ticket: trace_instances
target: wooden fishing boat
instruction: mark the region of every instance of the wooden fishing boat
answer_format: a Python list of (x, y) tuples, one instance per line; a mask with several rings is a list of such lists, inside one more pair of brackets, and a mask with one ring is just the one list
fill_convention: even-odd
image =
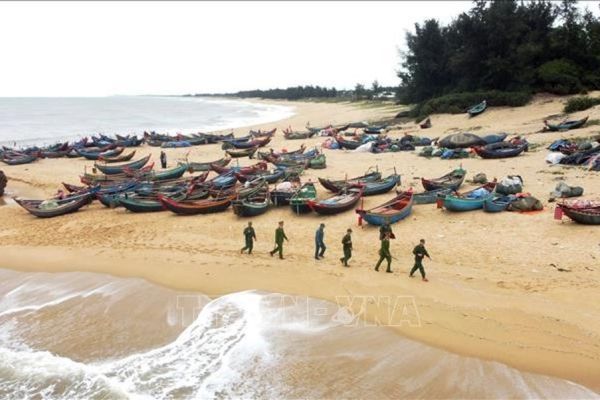
[(348, 150), (353, 150), (359, 147), (364, 144), (360, 141), (348, 140), (346, 139), (342, 136), (339, 135), (335, 137), (335, 138), (341, 148), (350, 149)]
[(148, 163), (151, 156), (149, 153), (149, 155), (141, 159), (131, 162), (125, 164), (113, 165), (104, 165), (96, 163), (95, 162), (94, 166), (103, 173), (107, 175), (111, 175), (123, 173), (125, 172), (125, 169), (132, 170), (138, 170)]
[(590, 116), (586, 116), (585, 118), (578, 120), (574, 120), (564, 121), (560, 123), (556, 124), (552, 124), (545, 120), (544, 123), (548, 130), (553, 131), (563, 131), (572, 129), (576, 129), (584, 126)]
[(183, 163), (179, 163), (179, 165), (171, 169), (159, 171), (149, 171), (151, 172), (141, 174), (137, 173), (137, 170), (130, 170), (128, 167), (125, 171), (126, 175), (140, 178), (141, 179), (155, 181), (161, 181), (177, 179), (181, 177), (189, 168), (187, 164)]
[(487, 104), (486, 100), (483, 100), (482, 102), (469, 108), (467, 112), (471, 118), (478, 115), (482, 113), (486, 110), (487, 106)]
[(231, 172), (243, 174), (251, 174), (258, 173), (262, 171), (266, 171), (267, 167), (267, 162), (261, 161), (253, 165), (245, 167), (236, 166), (230, 167), (222, 167), (218, 165), (211, 165), (211, 169), (216, 172), (220, 174), (225, 174), (223, 173)]
[(277, 128), (273, 128), (273, 129), (269, 131), (255, 130), (251, 130), (250, 129), (249, 134), (255, 137), (269, 137), (273, 136), (276, 132)]
[(473, 147), (473, 150), (481, 157), (485, 159), (497, 159), (515, 157), (528, 149), (528, 143), (526, 142), (519, 144), (515, 144), (508, 142), (499, 142), (497, 143), (490, 144), (482, 146)]
[[(114, 184), (120, 182), (132, 180), (131, 169), (129, 174), (123, 173), (109, 175), (103, 174), (88, 173), (84, 173), (80, 178), (81, 182), (87, 185), (96, 184)], [(137, 175), (135, 176), (140, 176), (145, 174), (149, 172), (153, 169), (154, 164), (153, 162), (137, 170), (135, 170)]]
[(257, 151), (258, 147), (250, 147), (252, 148), (238, 149), (229, 149), (225, 150), (228, 155), (233, 158), (237, 158), (246, 157), (252, 158), (252, 157), (256, 151)]
[(464, 181), (466, 174), (466, 170), (459, 168), (443, 176), (438, 178), (430, 179), (422, 178), (421, 181), (423, 186), (426, 191), (430, 191), (447, 188), (448, 189), (457, 190), (461, 186)]
[(294, 193), (289, 202), (290, 206), (295, 213), (300, 214), (307, 213), (311, 211), (310, 207), (309, 202), (316, 200), (317, 197), (316, 188), (313, 182), (309, 182), (304, 184), (301, 188)]
[(1, 161), (2, 161), (8, 165), (14, 166), (15, 165), (19, 165), (31, 163), (37, 160), (38, 159), (37, 155), (29, 154), (23, 154), (21, 155), (10, 155), (12, 156), (2, 155)]
[(409, 216), (412, 211), (413, 201), (413, 195), (412, 191), (406, 191), (404, 192), (397, 193), (396, 197), (378, 206), (368, 210), (361, 209), (357, 209), (356, 212), (360, 217), (363, 220), (372, 225), (381, 226), (385, 224), (393, 224)]
[(13, 200), (31, 214), (40, 218), (50, 218), (74, 212), (78, 210), (82, 207), (90, 203), (95, 195), (92, 191), (81, 195), (77, 195), (61, 200), (24, 200), (16, 198)]
[(285, 174), (285, 170), (281, 169), (276, 169), (272, 171), (257, 171), (253, 173), (249, 174), (244, 174), (237, 172), (235, 174), (239, 182), (244, 183), (247, 181), (257, 179), (255, 178), (260, 178), (264, 179), (267, 183), (272, 184), (283, 178)]
[(483, 210), (491, 213), (505, 211), (508, 207), (511, 202), (515, 199), (515, 196), (508, 195), (506, 196), (493, 196), (485, 200), (483, 204)]
[(89, 160), (98, 160), (102, 157), (115, 157), (120, 155), (124, 151), (124, 147), (120, 147), (115, 149), (100, 151), (92, 151), (88, 149), (87, 150), (79, 149), (76, 150), (79, 155)]
[[(438, 208), (443, 207), (449, 211), (470, 211), (482, 208), (485, 201), (491, 198), (494, 194), (494, 189), (496, 185), (496, 182), (489, 182), (473, 190), (460, 194), (451, 194), (438, 197)], [(475, 197), (475, 194), (483, 192), (482, 195)]]
[(188, 200), (178, 201), (159, 195), (158, 198), (165, 208), (179, 215), (188, 215), (205, 214), (225, 211), (230, 206), (233, 199), (231, 196), (219, 198), (190, 201)]
[(345, 188), (333, 196), (327, 199), (318, 201), (309, 199), (308, 204), (311, 209), (321, 215), (331, 215), (340, 213), (354, 208), (362, 196), (363, 190), (362, 186), (353, 186)]
[(188, 165), (191, 172), (202, 172), (211, 170), (211, 165), (215, 165), (219, 167), (224, 167), (230, 163), (231, 158), (227, 157), (211, 162), (189, 162)]
[[(163, 203), (158, 199), (158, 195), (156, 196), (147, 197), (136, 195), (131, 195), (125, 194), (118, 197), (119, 204), (129, 211), (137, 213), (154, 212), (159, 212), (165, 210)], [(186, 197), (184, 193), (180, 192), (168, 195), (160, 194), (162, 195), (176, 201), (181, 201)]]
[(134, 156), (136, 152), (135, 150), (125, 155), (114, 156), (110, 156), (100, 155), (98, 158), (99, 161), (102, 161), (106, 163), (110, 163), (121, 162), (130, 161)]
[(322, 169), (326, 168), (326, 158), (325, 154), (320, 154), (309, 160), (308, 165), (309, 168), (316, 169)]
[(224, 174), (219, 175), (213, 178), (207, 182), (212, 189), (223, 189), (231, 187), (235, 185), (237, 180), (235, 172), (231, 171)]
[(297, 140), (308, 139), (314, 136), (318, 131), (307, 131), (303, 132), (297, 131), (285, 130), (283, 131), (285, 139), (290, 140)]
[(232, 201), (233, 212), (237, 215), (243, 217), (252, 217), (260, 215), (264, 213), (268, 210), (270, 202), (270, 195), (267, 184), (254, 194), (242, 199), (237, 199)]
[(575, 222), (580, 224), (589, 225), (600, 225), (600, 201), (584, 201), (566, 202), (557, 204), (557, 208), (555, 212), (555, 219), (562, 219), (563, 214), (565, 215)]
[(367, 182), (374, 181), (381, 179), (381, 172), (375, 171), (370, 173), (368, 172), (362, 176), (347, 179), (337, 180), (333, 180), (326, 178), (318, 178), (321, 185), (328, 190), (332, 192), (338, 192), (342, 187), (355, 184), (363, 184)]
[(363, 129), (364, 133), (373, 135), (380, 134), (384, 132), (387, 126), (388, 125), (381, 125), (377, 126), (373, 125), (369, 125), (371, 126), (368, 126)]
[(241, 142), (235, 141), (229, 142), (234, 148), (239, 149), (246, 149), (256, 147), (258, 148), (266, 146), (271, 140), (271, 137), (264, 137), (266, 138), (256, 139)]
[(287, 151), (275, 152), (271, 149), (269, 152), (265, 152), (257, 151), (257, 158), (268, 161), (265, 157), (268, 157), (273, 160), (276, 160), (281, 157), (290, 157), (297, 156), (303, 154), (306, 149), (306, 147), (303, 143), (300, 148), (296, 150), (292, 151)]
[(428, 204), (432, 204), (436, 203), (438, 197), (446, 195), (451, 194), (454, 190), (450, 188), (442, 188), (413, 194), (413, 205)]
[(362, 183), (363, 187), (363, 196), (371, 196), (386, 193), (388, 192), (398, 185), (400, 185), (401, 180), (401, 176), (398, 174), (392, 174), (387, 177), (380, 180), (374, 181), (369, 181)]

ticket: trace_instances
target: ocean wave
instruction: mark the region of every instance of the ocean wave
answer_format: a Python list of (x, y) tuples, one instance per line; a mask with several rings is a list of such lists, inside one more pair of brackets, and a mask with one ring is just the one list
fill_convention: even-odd
[[(340, 315), (340, 308), (335, 304), (307, 297), (252, 291), (229, 294), (209, 301), (187, 325), (180, 324), (176, 334), (169, 336), (163, 330), (168, 313), (161, 311), (161, 318), (138, 330), (123, 317), (122, 308), (127, 308), (127, 319), (139, 321), (159, 308), (159, 304), (177, 293), (137, 279), (115, 278), (96, 274), (62, 273), (52, 276), (0, 271), (0, 275), (9, 286), (3, 289), (14, 300), (2, 303), (0, 310), (20, 310), (10, 314), (12, 318), (0, 321), (0, 327), (14, 340), (20, 340), (24, 347), (0, 348), (0, 397), (68, 399), (99, 398), (208, 399), (227, 398), (475, 398), (600, 398), (597, 394), (579, 385), (561, 379), (523, 372), (499, 363), (460, 356), (399, 337), (387, 328), (371, 326), (349, 326)], [(53, 320), (71, 327), (58, 333), (91, 352), (98, 347), (111, 346), (101, 337), (123, 335), (129, 342), (154, 330), (163, 332), (168, 340), (151, 348), (130, 347), (122, 356), (99, 357), (85, 362), (75, 360), (59, 350), (46, 351), (28, 337), (32, 315), (38, 321)], [(85, 321), (93, 315), (84, 313), (77, 303), (83, 303), (86, 309), (102, 310), (109, 317), (86, 333), (94, 336), (93, 340), (82, 341), (77, 319)], [(47, 290), (57, 286), (61, 302), (40, 307), (41, 300), (32, 295), (45, 282)], [(129, 312), (131, 298), (142, 308), (137, 312)], [(24, 310), (28, 293), (36, 307)], [(69, 298), (68, 286), (79, 295), (76, 302)], [(56, 332), (46, 330), (45, 335), (56, 341)], [(107, 326), (111, 320), (117, 325), (115, 330)]]

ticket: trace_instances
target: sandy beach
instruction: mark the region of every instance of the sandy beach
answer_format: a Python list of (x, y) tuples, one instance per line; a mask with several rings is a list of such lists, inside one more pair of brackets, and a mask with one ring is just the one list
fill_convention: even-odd
[[(74, 214), (47, 220), (34, 218), (7, 198), (0, 208), (0, 267), (29, 271), (90, 271), (128, 277), (141, 277), (173, 289), (199, 291), (212, 297), (250, 289), (305, 295), (344, 304), (349, 295), (368, 300), (349, 305), (365, 319), (385, 323), (394, 304), (374, 301), (372, 295), (415, 299), (417, 323), (392, 326), (399, 334), (457, 353), (501, 362), (520, 369), (565, 378), (600, 392), (600, 237), (597, 227), (553, 220), (554, 205), (547, 202), (549, 194), (560, 181), (585, 188), (584, 198), (600, 198), (600, 173), (573, 167), (550, 166), (545, 163), (546, 145), (559, 138), (591, 136), (600, 132), (599, 124), (568, 132), (540, 133), (544, 119), (562, 112), (566, 97), (536, 96), (530, 105), (518, 108), (498, 107), (470, 120), (466, 115), (432, 115), (432, 129), (422, 130), (411, 121), (387, 133), (394, 138), (406, 132), (433, 138), (457, 131), (469, 131), (479, 134), (503, 132), (525, 136), (529, 142), (541, 145), (520, 157), (503, 160), (485, 160), (478, 158), (455, 160), (427, 159), (410, 152), (374, 154), (325, 149), (327, 170), (306, 170), (302, 181), (360, 175), (374, 165), (386, 176), (395, 168), (402, 176), (402, 187), (422, 191), (419, 177), (436, 178), (461, 165), (468, 171), (467, 180), (482, 171), (490, 178), (517, 175), (523, 176), (525, 190), (543, 201), (545, 210), (533, 214), (468, 212), (454, 214), (437, 209), (435, 204), (415, 206), (410, 217), (393, 226), (396, 238), (391, 245), (393, 274), (372, 271), (379, 254), (378, 228), (357, 225), (357, 215), (351, 211), (326, 218), (315, 214), (295, 216), (288, 207), (274, 208), (253, 221), (258, 238), (253, 255), (240, 255), (246, 221), (230, 212), (200, 216), (180, 217), (168, 212), (135, 215), (120, 208), (111, 211), (96, 202)], [(279, 128), (270, 148), (295, 150), (302, 144), (318, 146), (326, 139), (318, 137), (303, 141), (286, 141), (280, 131), (289, 126), (301, 130), (309, 120), (312, 126), (389, 118), (403, 109), (397, 106), (375, 107), (345, 103), (282, 102), (296, 108), (292, 118), (251, 128)], [(63, 182), (77, 184), (85, 168), (92, 169), (92, 160), (46, 159), (23, 166), (0, 166), (9, 178), (8, 194), (38, 199), (55, 193)], [(212, 161), (224, 156), (220, 144), (167, 150), (170, 167), (187, 155), (190, 161)], [(424, 237), (433, 261), (424, 261), (430, 282), (407, 278), (413, 263), (412, 248)], [(283, 220), (289, 241), (284, 248), (285, 260), (269, 257), (278, 220)], [(340, 266), (341, 238), (348, 227), (353, 229), (354, 254), (348, 269)], [(314, 233), (320, 222), (326, 223), (325, 240), (328, 248), (322, 261), (314, 261)], [(600, 119), (600, 106), (570, 115), (574, 118)], [(365, 208), (376, 206), (392, 196), (388, 194), (363, 199)], [(158, 165), (159, 148), (144, 146), (136, 150), (139, 156), (151, 153)], [(249, 127), (235, 129), (236, 136), (246, 134)], [(241, 159), (240, 165), (254, 164), (257, 160)], [(330, 194), (318, 185), (320, 199)]]

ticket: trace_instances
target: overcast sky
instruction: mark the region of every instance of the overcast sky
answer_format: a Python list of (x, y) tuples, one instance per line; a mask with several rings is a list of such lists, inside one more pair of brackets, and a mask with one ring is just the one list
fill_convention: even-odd
[(382, 85), (397, 85), (396, 69), (399, 63), (398, 48), (404, 45), (404, 32), (426, 18), (437, 18), (444, 23), (471, 7), (471, 2), (403, 2), (227, 2), (223, 3), (193, 2), (86, 2), (0, 3), (0, 35), (2, 39), (0, 73), (0, 96), (100, 96), (118, 94), (175, 94), (209, 92), (227, 92), (259, 88), (263, 89), (308, 84), (351, 88), (358, 82), (368, 85), (376, 78)]

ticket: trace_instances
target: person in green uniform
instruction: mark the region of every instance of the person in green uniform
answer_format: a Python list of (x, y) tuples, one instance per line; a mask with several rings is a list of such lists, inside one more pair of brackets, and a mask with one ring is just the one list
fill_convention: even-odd
[(283, 254), (283, 242), (284, 240), (288, 241), (288, 239), (286, 235), (285, 234), (283, 227), (284, 223), (283, 221), (279, 221), (278, 227), (275, 232), (275, 242), (276, 246), (275, 247), (270, 253), (271, 256), (278, 252), (279, 253), (279, 257), (280, 259), (284, 259)]
[(393, 239), (396, 237), (395, 236), (389, 223), (390, 222), (386, 220), (384, 224), (380, 227), (379, 234), (379, 240), (383, 240), (385, 237), (386, 233), (389, 233), (389, 239)]
[(427, 282), (428, 280), (426, 277), (424, 268), (422, 264), (422, 261), (425, 256), (432, 260), (425, 248), (425, 240), (421, 239), (419, 244), (413, 249), (413, 253), (415, 257), (415, 263), (413, 267), (410, 272), (409, 277), (413, 277), (413, 274), (418, 270), (420, 271), (423, 281)]
[(352, 229), (348, 228), (347, 231), (342, 240), (343, 247), (343, 251), (344, 255), (340, 260), (345, 267), (349, 267), (348, 262), (349, 260), (352, 256), (352, 239), (351, 237)]
[(392, 273), (391, 266), (392, 257), (390, 251), (390, 241), (391, 233), (386, 231), (383, 238), (381, 241), (381, 246), (379, 252), (380, 257), (375, 267), (375, 271), (379, 271), (379, 267), (384, 259), (387, 261), (387, 266), (386, 273)]
[(245, 240), (245, 246), (241, 249), (240, 253), (244, 253), (244, 251), (248, 250), (248, 254), (252, 254), (253, 244), (254, 240), (256, 240), (256, 236), (255, 231), (252, 225), (252, 222), (248, 222), (248, 226), (244, 229), (243, 233)]

